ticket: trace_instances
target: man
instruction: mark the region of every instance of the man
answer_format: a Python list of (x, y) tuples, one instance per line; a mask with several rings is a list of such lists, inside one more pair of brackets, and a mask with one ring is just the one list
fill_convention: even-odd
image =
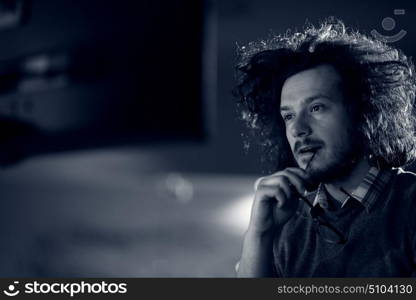
[(276, 163), (278, 172), (258, 179), (255, 185), (255, 194), (249, 226), (245, 236), (237, 274), (242, 277), (416, 277), (416, 175), (401, 169), (414, 159), (416, 150), (414, 104), (416, 84), (413, 64), (404, 54), (382, 42), (346, 29), (340, 20), (327, 20), (318, 28), (310, 26), (303, 32), (273, 37), (269, 40), (252, 43), (242, 49), (241, 62), (238, 66), (241, 76), (235, 93), (241, 98), (244, 119), (252, 130), (259, 137), (266, 154)]

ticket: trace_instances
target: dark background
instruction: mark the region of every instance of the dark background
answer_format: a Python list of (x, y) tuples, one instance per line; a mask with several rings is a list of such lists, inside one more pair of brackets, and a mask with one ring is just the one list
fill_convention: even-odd
[[(306, 20), (315, 24), (322, 18), (335, 15), (347, 24), (367, 33), (374, 29), (382, 34), (391, 35), (406, 29), (406, 37), (393, 44), (411, 56), (416, 52), (414, 23), (416, 5), (409, 1), (352, 1), (336, 4), (332, 1), (255, 1), (241, 0), (193, 2), (178, 1), (60, 1), (32, 0), (19, 25), (0, 30), (0, 115), (4, 124), (1, 131), (0, 210), (0, 276), (118, 276), (147, 277), (230, 277), (240, 253), (242, 236), (247, 223), (254, 179), (262, 174), (258, 148), (244, 149), (241, 137), (243, 131), (231, 93), (233, 87), (236, 46), (267, 36), (272, 31), (280, 34), (290, 28), (302, 28)], [(30, 69), (25, 62), (42, 63), (41, 54), (50, 57), (48, 72), (40, 66)], [(382, 19), (390, 17), (396, 21), (395, 29), (388, 31), (382, 27)], [(393, 15), (393, 9), (405, 9), (405, 15)]]

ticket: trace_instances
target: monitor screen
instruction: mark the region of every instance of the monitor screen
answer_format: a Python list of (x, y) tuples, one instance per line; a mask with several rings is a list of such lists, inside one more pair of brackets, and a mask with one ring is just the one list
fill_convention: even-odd
[[(166, 141), (201, 141), (207, 133), (206, 99), (204, 95), (204, 83), (212, 79), (204, 75), (203, 49), (210, 48), (207, 44), (206, 7), (204, 1), (189, 1), (185, 0), (105, 1), (96, 0), (82, 1), (60, 0), (29, 1), (21, 0), (9, 5), (0, 5), (0, 39), (2, 46), (0, 50), (0, 125), (0, 141), (3, 145), (3, 159), (11, 160), (36, 154), (85, 148), (142, 143), (158, 143)], [(2, 18), (14, 16), (14, 23), (2, 23)]]

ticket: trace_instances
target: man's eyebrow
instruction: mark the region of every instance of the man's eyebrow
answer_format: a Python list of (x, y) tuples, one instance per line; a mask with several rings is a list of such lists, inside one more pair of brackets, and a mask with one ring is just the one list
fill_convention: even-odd
[[(303, 102), (305, 102), (307, 104), (317, 99), (324, 98), (330, 100), (332, 99), (328, 96), (324, 94), (318, 94), (314, 95), (304, 99)], [(280, 108), (280, 112), (291, 110), (291, 107), (289, 106), (281, 106)]]

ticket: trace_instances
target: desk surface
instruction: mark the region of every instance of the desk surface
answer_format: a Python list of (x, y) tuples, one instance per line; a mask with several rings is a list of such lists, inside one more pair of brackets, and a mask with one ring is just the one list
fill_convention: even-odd
[(208, 174), (150, 173), (140, 172), (140, 165), (132, 163), (134, 159), (123, 153), (105, 152), (101, 153), (57, 156), (39, 159), (0, 172), (1, 202), (1, 234), (3, 238), (0, 261), (2, 265), (1, 276), (61, 276), (90, 277), (101, 276), (124, 277), (234, 277), (234, 265), (240, 254), (242, 238), (248, 220), (254, 176)]

